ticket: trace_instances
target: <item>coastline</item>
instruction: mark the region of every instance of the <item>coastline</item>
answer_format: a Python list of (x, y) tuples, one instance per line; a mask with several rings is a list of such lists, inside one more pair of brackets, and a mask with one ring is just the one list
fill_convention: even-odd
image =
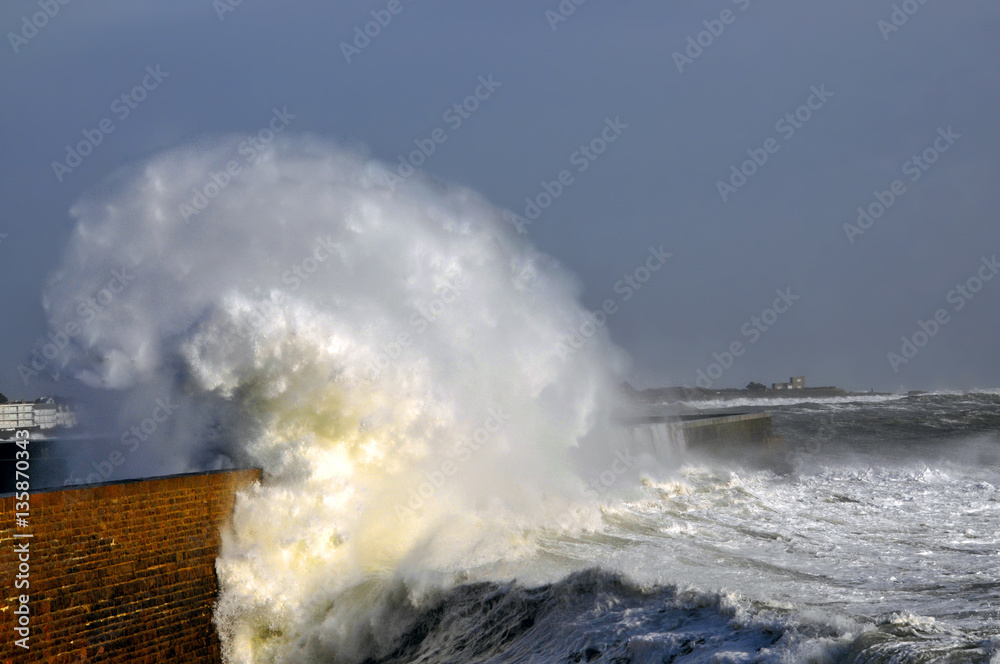
[(795, 398), (813, 397), (818, 398), (865, 396), (891, 396), (895, 393), (879, 392), (853, 392), (837, 387), (831, 386), (776, 390), (770, 389), (751, 390), (743, 388), (729, 388), (711, 389), (684, 386), (678, 387), (650, 388), (642, 390), (636, 390), (627, 384), (623, 387), (634, 401), (648, 404), (657, 403), (720, 400)]

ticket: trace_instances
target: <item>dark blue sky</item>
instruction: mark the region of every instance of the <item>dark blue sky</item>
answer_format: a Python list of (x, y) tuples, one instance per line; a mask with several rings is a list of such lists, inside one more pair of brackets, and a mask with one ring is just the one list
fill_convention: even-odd
[[(47, 334), (40, 293), (70, 238), (72, 203), (127, 163), (210, 134), (261, 131), (278, 110), (291, 117), (288, 131), (314, 133), (368, 148), (373, 156), (396, 163), (423, 144), (430, 157), (411, 159), (436, 176), (476, 189), (497, 205), (534, 217), (525, 199), (552, 203), (525, 228), (531, 240), (579, 276), (583, 302), (595, 309), (610, 297), (622, 304), (608, 322), (613, 337), (633, 358), (632, 380), (639, 385), (692, 384), (738, 341), (741, 354), (712, 383), (732, 387), (804, 374), (810, 382), (865, 389), (994, 387), (1000, 385), (1000, 285), (990, 260), (1000, 253), (997, 108), (1000, 95), (1000, 7), (989, 3), (846, 1), (833, 3), (745, 0), (694, 3), (563, 1), (563, 18), (559, 2), (262, 2), (188, 1), (72, 2), (11, 0), (0, 11), (5, 43), (0, 48), (0, 257), (2, 328), (0, 390), (13, 397), (34, 397), (53, 389), (40, 379), (22, 381), (17, 371)], [(648, 255), (661, 247), (673, 256), (638, 289)], [(66, 147), (98, 142), (78, 164)], [(873, 214), (855, 229), (861, 205)], [(903, 336), (922, 347), (904, 348)]]

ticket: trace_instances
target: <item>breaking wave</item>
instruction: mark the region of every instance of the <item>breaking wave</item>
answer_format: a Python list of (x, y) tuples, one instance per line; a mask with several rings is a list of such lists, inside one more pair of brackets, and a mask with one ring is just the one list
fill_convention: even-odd
[[(639, 475), (640, 463), (617, 463), (626, 433), (614, 424), (616, 377), (626, 360), (600, 329), (579, 349), (568, 348), (563, 336), (589, 320), (577, 300), (579, 285), (555, 262), (513, 235), (500, 212), (473, 192), (416, 175), (403, 182), (391, 182), (384, 165), (315, 138), (291, 137), (276, 143), (229, 179), (219, 175), (238, 154), (236, 138), (173, 150), (120, 172), (70, 211), (78, 224), (62, 268), (46, 290), (45, 304), (52, 328), (81, 327), (61, 368), (94, 388), (110, 390), (129, 409), (165, 393), (183, 410), (171, 425), (170, 443), (148, 452), (157, 466), (179, 471), (237, 463), (263, 467), (265, 481), (241, 496), (217, 566), (222, 590), (216, 615), (228, 661), (297, 661), (291, 653), (302, 647), (336, 649), (339, 662), (365, 658), (393, 636), (391, 630), (372, 636), (369, 613), (385, 609), (371, 597), (391, 594), (403, 578), (417, 594), (484, 574), (509, 574), (519, 557), (534, 555), (533, 532), (544, 527), (581, 528), (598, 521), (600, 496), (587, 482), (614, 466), (615, 490), (626, 490)], [(111, 301), (81, 319), (80, 296), (101, 290), (113, 271), (124, 276)]]

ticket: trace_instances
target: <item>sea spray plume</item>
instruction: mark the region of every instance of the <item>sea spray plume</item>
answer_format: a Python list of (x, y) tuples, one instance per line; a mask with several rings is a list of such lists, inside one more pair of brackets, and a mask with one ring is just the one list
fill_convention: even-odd
[[(578, 525), (596, 513), (584, 494), (585, 478), (612, 465), (622, 432), (612, 424), (621, 355), (601, 332), (569, 358), (556, 354), (561, 336), (584, 320), (576, 282), (555, 264), (512, 234), (501, 213), (471, 191), (416, 177), (390, 191), (385, 166), (313, 137), (285, 137), (243, 169), (198, 215), (185, 219), (179, 210), (236, 151), (237, 138), (164, 153), (124, 172), (70, 211), (79, 223), (62, 268), (47, 290), (46, 307), (53, 328), (74, 320), (81, 326), (64, 367), (89, 385), (107, 388), (128, 402), (169, 393), (182, 408), (168, 446), (156, 450), (176, 471), (205, 465), (203, 436), (209, 428), (223, 428), (225, 454), (264, 467), (265, 481), (240, 497), (217, 566), (222, 591), (216, 615), (228, 662), (301, 661), (313, 655), (354, 662), (379, 653), (406, 627), (406, 610), (380, 600), (401, 595), (415, 606), (433, 587), (481, 575), (508, 574), (506, 563), (536, 554), (529, 533), (576, 515)], [(123, 267), (134, 273), (134, 281), (97, 315), (78, 321), (77, 298)]]

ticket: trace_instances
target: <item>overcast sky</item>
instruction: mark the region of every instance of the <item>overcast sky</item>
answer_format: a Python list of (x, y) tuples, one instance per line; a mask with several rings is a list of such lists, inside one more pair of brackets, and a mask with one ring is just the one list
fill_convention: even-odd
[[(530, 240), (579, 276), (585, 305), (597, 309), (608, 298), (620, 305), (608, 322), (613, 339), (631, 354), (635, 385), (695, 384), (703, 370), (715, 386), (742, 386), (752, 379), (768, 383), (806, 374), (808, 383), (877, 390), (1000, 387), (1000, 283), (993, 260), (1000, 252), (998, 167), (1000, 163), (1000, 6), (990, 2), (851, 0), (824, 3), (748, 0), (696, 2), (510, 0), (476, 3), (394, 0), (332, 2), (230, 0), (6, 1), (0, 10), (4, 41), (0, 49), (0, 312), (0, 392), (29, 399), (58, 388), (20, 379), (17, 371), (47, 334), (40, 293), (71, 235), (70, 205), (121, 166), (210, 133), (260, 131), (279, 112), (289, 119), (289, 131), (316, 133), (370, 149), (372, 156), (392, 162), (440, 139), (421, 167), (438, 177), (472, 188), (523, 218), (536, 216), (525, 198), (548, 206), (522, 228)], [(79, 162), (66, 151), (89, 137), (101, 139)], [(646, 259), (660, 249), (671, 255), (662, 269), (647, 274)], [(859, 205), (873, 215), (858, 223)]]

